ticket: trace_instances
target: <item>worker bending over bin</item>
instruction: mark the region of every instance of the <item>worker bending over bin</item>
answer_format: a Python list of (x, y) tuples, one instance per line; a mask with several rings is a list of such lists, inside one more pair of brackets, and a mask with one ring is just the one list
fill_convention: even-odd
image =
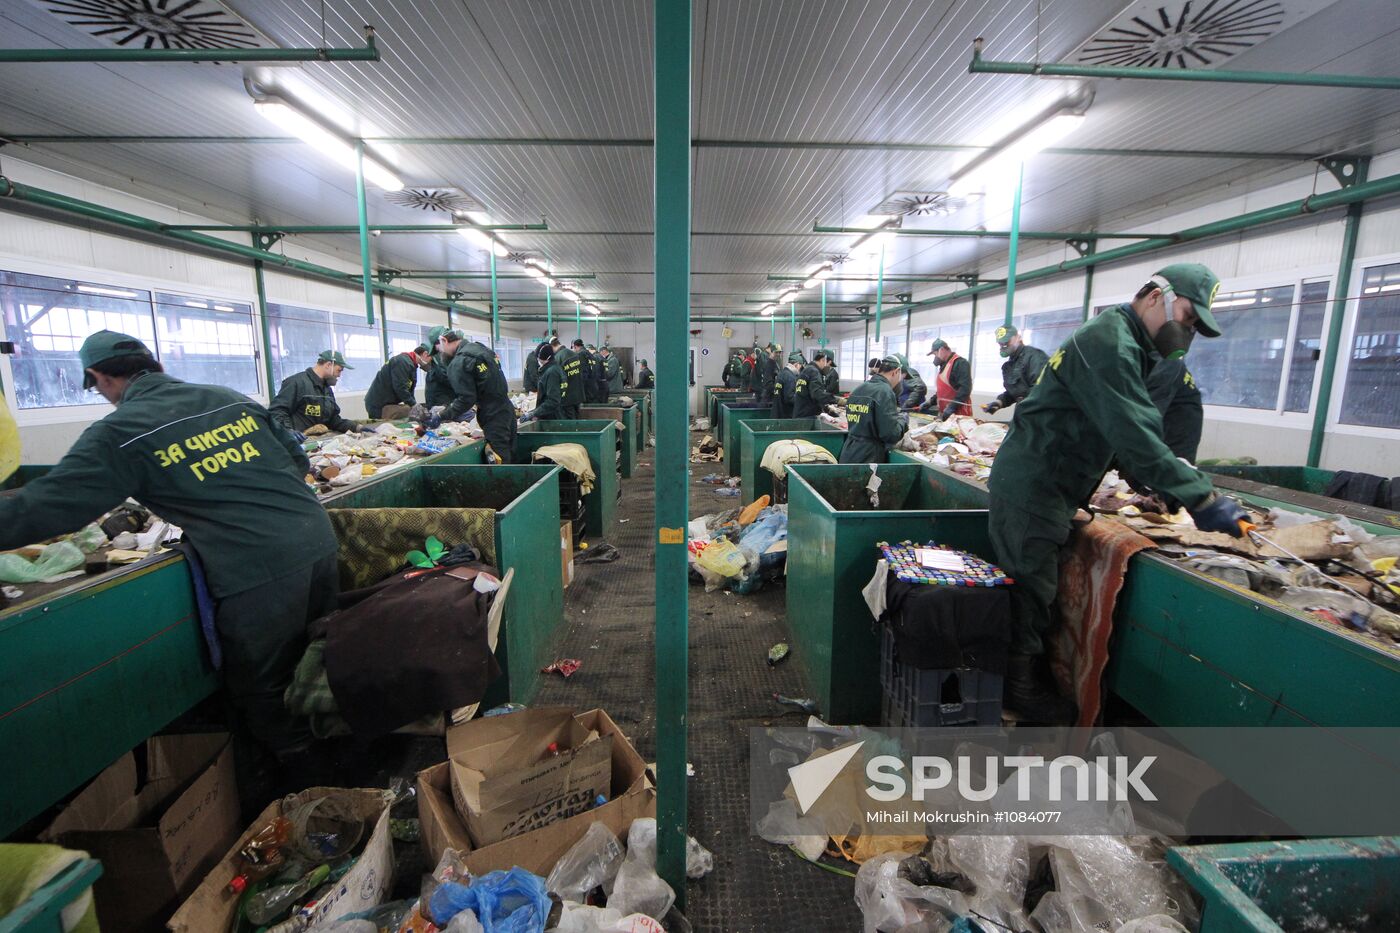
[(817, 416), (827, 409), (834, 401), (835, 397), (828, 389), (825, 375), (830, 369), (829, 351), (820, 348), (813, 355), (813, 360), (803, 368), (798, 376), (796, 387), (796, 400), (793, 412), (794, 417), (804, 418)]
[(451, 402), (454, 396), (447, 373), (449, 360), (443, 356), (438, 348), (441, 339), (445, 334), (452, 333), (457, 334), (457, 339), (461, 339), (461, 335), (450, 328), (442, 326), (435, 326), (428, 331), (427, 342), (431, 350), (431, 363), (425, 379), (425, 405), (430, 409), (440, 408)]
[(543, 343), (537, 350), (536, 356), (538, 376), (536, 389), (537, 393), (536, 407), (521, 420), (525, 422), (540, 420), (564, 420), (564, 393), (567, 387), (562, 368), (557, 361), (553, 346)]
[(956, 415), (972, 415), (970, 402), (972, 387), (971, 369), (968, 360), (957, 354), (942, 338), (933, 340), (929, 355), (936, 359), (938, 370), (935, 386), (935, 396), (918, 409), (923, 412), (935, 411), (942, 420)]
[[(419, 370), (429, 371), (433, 363), (429, 348), (425, 343), (413, 350), (395, 355), (380, 368), (366, 393), (365, 400), (367, 416), (370, 420), (405, 416), (416, 403), (415, 394)], [(386, 407), (392, 410), (386, 414)]]
[(1027, 396), (1035, 384), (1048, 361), (1047, 353), (1025, 343), (1014, 326), (1004, 325), (997, 328), (995, 334), (1000, 356), (1007, 360), (1002, 365), (1002, 378), (1004, 390), (996, 399), (982, 406), (982, 410), (988, 414), (993, 414), (1002, 409), (1015, 405)]
[(284, 380), (268, 410), (274, 422), (290, 432), (298, 442), (305, 440), (307, 428), (322, 424), (330, 431), (349, 433), (360, 431), (360, 425), (340, 416), (340, 408), (332, 389), (343, 371), (350, 368), (341, 353), (329, 349), (322, 352), (313, 366)]
[(494, 456), (501, 463), (513, 462), (517, 423), (515, 410), (509, 395), (508, 385), (495, 352), (478, 342), (465, 340), (457, 332), (449, 332), (440, 339), (440, 350), (450, 362), (448, 372), (455, 396), (440, 415), (431, 415), (424, 425), (434, 429), (444, 421), (457, 421), (474, 407), (477, 412), (477, 421)]
[(1200, 530), (1240, 535), (1244, 510), (1232, 499), (1216, 494), (1207, 476), (1176, 457), (1163, 440), (1162, 416), (1149, 395), (1147, 384), (1155, 353), (1168, 360), (1184, 356), (1195, 331), (1212, 338), (1221, 333), (1210, 308), (1220, 281), (1201, 264), (1173, 264), (1155, 274), (1130, 303), (1110, 308), (1079, 328), (1051, 357), (1039, 381), (1017, 408), (1010, 429), (994, 460), (990, 480), (989, 531), (999, 565), (1017, 582), (1012, 589), (1012, 645), (1004, 691), (1004, 707), (1030, 721), (1064, 725), (1076, 720), (1076, 704), (1056, 692), (1045, 661), (1045, 640), (1053, 626), (1052, 605), (1058, 590), (1058, 551), (1068, 538), (1074, 513), (1093, 494), (1113, 459), (1154, 491), (1186, 504)]
[(183, 382), (166, 374), (149, 349), (133, 336), (104, 330), (87, 337), (79, 351), (86, 389), (95, 388), (116, 409), (87, 428), (54, 469), (0, 500), (0, 548), (12, 549), (75, 531), (131, 497), (183, 531), (188, 546), (197, 553), (214, 607), (224, 682), (241, 726), (293, 771), (313, 740), (306, 723), (289, 715), (282, 698), (305, 648), (307, 623), (335, 609), (338, 591), (337, 544), (328, 516), (303, 478), (311, 469), (305, 452), (260, 404), (229, 388)]
[(901, 354), (892, 354), (876, 362), (877, 373), (850, 393), (847, 400), (846, 413), (849, 428), (839, 459), (842, 464), (887, 463), (889, 450), (900, 441), (907, 429), (908, 416), (898, 410), (896, 394), (908, 362)]

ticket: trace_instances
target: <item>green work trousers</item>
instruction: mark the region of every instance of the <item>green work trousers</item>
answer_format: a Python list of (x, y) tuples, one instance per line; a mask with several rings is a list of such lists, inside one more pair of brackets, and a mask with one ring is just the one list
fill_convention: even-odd
[(1058, 589), (1059, 552), (1072, 530), (1069, 523), (1057, 523), (1035, 515), (992, 496), (990, 509), (989, 530), (999, 567), (1015, 581), (1010, 591), (1012, 620), (1010, 650), (1013, 654), (1040, 655), (1045, 652), (1045, 638), (1054, 627), (1055, 619), (1052, 608)]
[[(244, 729), (279, 758), (308, 746), (313, 739), (306, 722), (288, 712), (282, 697), (306, 648), (308, 623), (335, 610), (339, 588), (337, 557), (332, 555), (270, 582), (218, 600), (215, 619), (222, 649), (225, 688)], [(290, 549), (296, 542), (286, 542)]]
[(514, 408), (508, 400), (498, 402), (478, 405), (478, 420), (487, 443), (504, 465), (515, 461), (514, 449), (517, 432), (517, 422)]

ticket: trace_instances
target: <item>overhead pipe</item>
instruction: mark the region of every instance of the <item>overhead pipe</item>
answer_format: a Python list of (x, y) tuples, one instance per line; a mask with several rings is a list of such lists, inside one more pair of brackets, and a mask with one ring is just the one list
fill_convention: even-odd
[(355, 160), (356, 196), (358, 220), (357, 230), (362, 272), (362, 286), (366, 312), (367, 323), (372, 325), (374, 321), (374, 309), (369, 238), (366, 191), (364, 169), (365, 145), (361, 139), (355, 142)]
[[(1056, 240), (1144, 239), (1161, 235), (1154, 233), (1075, 231), (1020, 231), (1019, 235), (1021, 239)], [(986, 230), (932, 229), (891, 227), (883, 231), (899, 236), (950, 238), (989, 238), (1008, 239), (1013, 235), (1010, 230), (990, 231)], [(811, 232), (819, 234), (869, 234), (869, 228), (835, 227), (814, 224)]]
[[(303, 274), (327, 280), (348, 288), (355, 288), (361, 276), (268, 251), (191, 231), (173, 229), (158, 221), (16, 182), (0, 175), (0, 199), (20, 201), (196, 246), (208, 251), (280, 267)], [(370, 287), (387, 294), (434, 307), (454, 307), (450, 302), (391, 284), (372, 282)], [(484, 320), (487, 316), (480, 311), (467, 307), (455, 307), (456, 311)]]
[(1185, 81), (1223, 83), (1400, 90), (1400, 77), (1209, 69), (1029, 63), (987, 60), (982, 58), (983, 38), (974, 39), (970, 73), (1028, 75), (1042, 77)]
[(114, 63), (131, 62), (197, 63), (201, 62), (230, 63), (282, 63), (316, 61), (380, 61), (380, 53), (375, 43), (374, 28), (368, 25), (364, 27), (365, 45), (360, 48), (200, 48), (196, 49), (100, 48), (0, 49), (0, 63), (51, 63), (84, 62)]
[[(490, 279), (490, 272), (462, 272), (421, 270), (412, 271), (381, 270), (380, 274), (390, 278), (407, 279)], [(597, 273), (551, 273), (552, 277), (559, 281), (593, 280), (597, 278)], [(526, 273), (513, 273), (497, 272), (497, 280), (524, 279), (534, 279)]]
[[(1271, 207), (1185, 229), (1173, 234), (1153, 237), (1145, 241), (1126, 245), (1102, 252), (1089, 254), (1018, 274), (1015, 278), (1018, 284), (1041, 280), (1065, 273), (1150, 253), (1186, 243), (1234, 233), (1335, 208), (1400, 194), (1400, 175), (1392, 175), (1323, 194), (1317, 194)], [(996, 290), (1007, 284), (988, 282), (915, 302), (895, 310), (907, 312), (948, 303)]]
[[(197, 225), (168, 225), (167, 229), (179, 231), (212, 232), (249, 232), (269, 234), (358, 234), (360, 228), (356, 225), (278, 225), (262, 224), (240, 225), (201, 224)], [(543, 222), (537, 224), (501, 224), (481, 225), (459, 224), (372, 224), (368, 227), (371, 233), (456, 233), (467, 227), (489, 231), (522, 232), (540, 232), (549, 230), (547, 224)]]
[(1016, 270), (1019, 252), (1020, 227), (1024, 174), (1024, 162), (1017, 165), (1017, 179), (1014, 193), (1008, 259), (1008, 271), (1006, 284), (1005, 319), (1004, 323), (1007, 328), (1012, 326), (1014, 311), (1014, 301), (1016, 281)]

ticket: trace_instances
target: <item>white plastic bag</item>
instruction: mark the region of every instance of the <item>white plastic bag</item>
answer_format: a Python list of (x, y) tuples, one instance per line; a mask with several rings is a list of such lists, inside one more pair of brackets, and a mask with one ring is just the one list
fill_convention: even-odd
[(629, 829), (627, 855), (617, 873), (607, 904), (625, 916), (634, 913), (642, 913), (659, 920), (667, 913), (675, 899), (675, 892), (655, 871), (657, 842), (656, 837), (656, 822), (654, 818), (638, 818)]
[(828, 836), (821, 830), (820, 820), (804, 819), (798, 815), (794, 801), (785, 798), (770, 804), (769, 811), (758, 823), (756, 828), (762, 838), (773, 844), (794, 846), (803, 857), (810, 861), (818, 860), (825, 847)]
[(473, 910), (465, 909), (455, 914), (444, 929), (443, 933), (485, 933), (485, 928)]
[(702, 878), (714, 868), (714, 858), (712, 853), (702, 845), (693, 837), (687, 835), (686, 858), (686, 876), (692, 880)]
[(601, 908), (565, 901), (556, 933), (665, 933), (665, 928), (656, 920), (643, 914), (633, 914), (625, 916), (613, 907)]
[(559, 895), (562, 900), (582, 902), (593, 888), (613, 881), (625, 857), (623, 846), (608, 827), (600, 822), (593, 822), (587, 831), (559, 860), (550, 872), (546, 882), (546, 890)]
[(898, 876), (899, 863), (907, 856), (897, 853), (886, 853), (867, 860), (860, 868), (856, 876), (854, 898), (863, 915), (865, 933), (911, 929), (946, 932), (959, 917), (967, 916), (968, 908), (965, 896), (951, 889), (933, 886), (919, 886)]

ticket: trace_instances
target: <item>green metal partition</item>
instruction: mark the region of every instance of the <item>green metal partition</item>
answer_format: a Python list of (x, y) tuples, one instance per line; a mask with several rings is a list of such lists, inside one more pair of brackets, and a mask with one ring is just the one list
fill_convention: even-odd
[(752, 393), (745, 389), (731, 389), (720, 386), (710, 390), (705, 409), (710, 420), (712, 433), (716, 428), (719, 412), (718, 407), (722, 402), (735, 401), (744, 397), (752, 397)]
[(760, 467), (769, 445), (783, 440), (800, 439), (817, 444), (839, 458), (847, 433), (814, 417), (795, 419), (757, 419), (740, 422), (738, 426), (739, 444), (738, 462), (743, 502), (751, 502), (773, 491), (772, 474)]
[(604, 420), (611, 419), (622, 425), (619, 448), (621, 456), (620, 466), (623, 478), (632, 478), (640, 449), (638, 442), (641, 433), (640, 412), (638, 405), (625, 407), (598, 405), (585, 405), (580, 407), (581, 417), (586, 420)]
[(504, 610), (497, 655), (506, 674), (509, 699), (515, 702), (530, 703), (538, 687), (538, 671), (553, 658), (555, 640), (563, 620), (563, 584), (560, 558), (559, 467), (552, 465), (460, 466), (427, 465), (386, 477), (385, 481), (364, 487), (332, 504), (337, 509), (435, 509), (469, 508), (494, 510), (495, 554), (487, 556), (503, 572), (515, 569), (515, 579)]
[[(639, 412), (640, 431), (637, 440), (638, 454), (645, 450), (647, 439), (654, 432), (653, 417), (653, 405), (652, 390), (629, 389), (623, 394), (632, 399)], [(621, 396), (614, 395), (610, 397), (609, 402), (616, 404)]]
[(759, 406), (753, 403), (737, 403), (725, 402), (720, 405), (721, 419), (723, 423), (721, 439), (725, 462), (729, 476), (740, 476), (740, 443), (739, 426), (745, 422), (761, 420), (771, 420), (771, 406)]
[(918, 466), (889, 464), (878, 466), (880, 510), (872, 510), (865, 489), (872, 473), (868, 465), (797, 464), (789, 468), (788, 506), (787, 618), (797, 659), (803, 666), (810, 689), (827, 721), (844, 724), (879, 722), (878, 636), (861, 592), (874, 573), (879, 541), (935, 540), (992, 559), (985, 510), (959, 511), (943, 507)]
[(585, 511), (589, 536), (604, 539), (613, 530), (620, 487), (618, 478), (615, 422), (608, 420), (580, 420), (576, 421), (537, 421), (521, 426), (516, 440), (516, 458), (523, 462), (530, 462), (535, 451), (542, 447), (567, 443), (579, 444), (585, 448), (596, 477), (594, 489), (585, 499)]

